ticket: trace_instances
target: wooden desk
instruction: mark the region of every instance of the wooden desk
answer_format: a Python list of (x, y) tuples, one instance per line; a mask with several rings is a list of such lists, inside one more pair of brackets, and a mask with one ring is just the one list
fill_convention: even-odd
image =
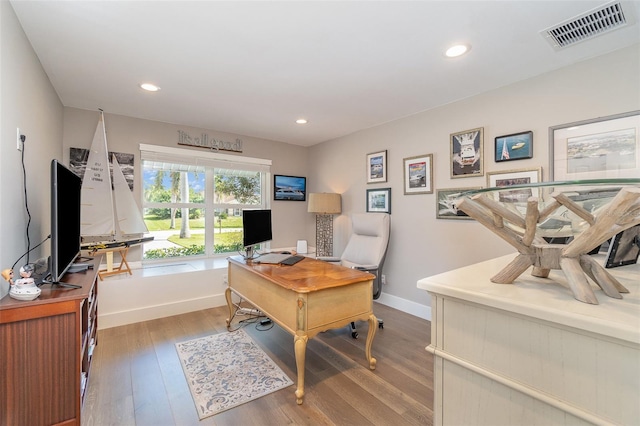
[(371, 355), (371, 348), (378, 322), (373, 313), (372, 289), (374, 276), (368, 273), (312, 259), (306, 258), (292, 266), (285, 266), (253, 263), (245, 261), (241, 256), (229, 257), (228, 276), (228, 287), (225, 293), (230, 312), (227, 326), (229, 330), (234, 313), (230, 292), (235, 293), (256, 307), (284, 329), (293, 335), (298, 379), (295, 393), (297, 403), (302, 405), (304, 393), (305, 358), (307, 341), (320, 332), (348, 325), (351, 321), (368, 320), (369, 328), (365, 348), (365, 354), (371, 370), (375, 369), (376, 361)]

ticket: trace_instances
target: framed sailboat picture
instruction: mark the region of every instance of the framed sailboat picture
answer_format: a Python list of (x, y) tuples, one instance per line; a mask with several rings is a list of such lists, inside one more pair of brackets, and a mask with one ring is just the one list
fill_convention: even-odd
[[(115, 155), (120, 166), (126, 181), (131, 191), (133, 191), (134, 185), (134, 154), (109, 151), (108, 154), (109, 164), (111, 176), (113, 177), (113, 170), (112, 157)], [(82, 179), (84, 178), (85, 172), (87, 166), (90, 149), (78, 148), (70, 147), (70, 169), (76, 173)]]
[(533, 157), (533, 131), (526, 131), (519, 133), (501, 136), (495, 138), (495, 161), (498, 162), (508, 161), (531, 158)]

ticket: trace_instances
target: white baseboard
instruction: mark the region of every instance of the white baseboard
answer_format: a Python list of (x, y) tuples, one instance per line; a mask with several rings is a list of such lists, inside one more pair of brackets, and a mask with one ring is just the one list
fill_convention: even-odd
[(385, 305), (426, 320), (431, 321), (431, 306), (424, 305), (384, 293), (382, 293), (377, 301), (378, 302)]
[(186, 313), (226, 305), (226, 300), (224, 294), (215, 295), (186, 300), (181, 300), (173, 302), (123, 311), (107, 313), (99, 315), (99, 329), (104, 329), (124, 325)]

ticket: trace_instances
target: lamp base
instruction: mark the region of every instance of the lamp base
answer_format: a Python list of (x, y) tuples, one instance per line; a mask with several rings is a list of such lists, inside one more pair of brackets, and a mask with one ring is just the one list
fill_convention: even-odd
[(333, 256), (333, 215), (319, 214), (316, 217), (316, 256)]

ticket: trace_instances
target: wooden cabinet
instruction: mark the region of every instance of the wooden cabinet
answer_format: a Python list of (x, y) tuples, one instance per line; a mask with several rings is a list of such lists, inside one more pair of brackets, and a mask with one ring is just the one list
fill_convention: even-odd
[[(610, 298), (593, 286), (599, 305), (585, 304), (574, 299), (564, 274), (553, 270), (549, 279), (537, 278), (525, 272), (512, 284), (495, 284), (488, 280), (515, 257), (510, 255), (417, 281), (418, 287), (429, 292), (432, 300), (432, 340), (427, 350), (434, 354), (434, 424), (474, 424), (479, 425), (514, 424), (637, 424), (640, 417), (640, 271), (640, 265), (632, 265), (608, 270), (630, 291), (620, 299)], [(598, 255), (600, 263), (604, 256)]]
[(65, 288), (58, 286), (43, 285), (41, 295), (33, 301), (18, 301), (7, 296), (0, 300), (0, 425), (27, 425), (31, 426), (56, 424), (80, 425), (82, 404), (89, 379), (93, 347), (97, 344), (97, 330), (98, 288), (96, 279), (99, 266), (99, 259), (93, 259), (93, 268), (85, 272), (66, 274), (64, 282), (80, 285), (80, 289)]

